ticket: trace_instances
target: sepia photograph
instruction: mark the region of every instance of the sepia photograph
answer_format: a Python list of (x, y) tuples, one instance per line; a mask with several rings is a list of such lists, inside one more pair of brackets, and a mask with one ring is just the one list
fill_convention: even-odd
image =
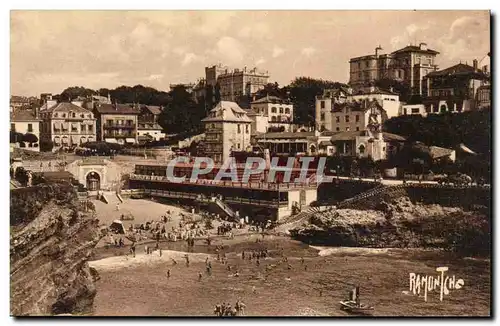
[(376, 318), (387, 317), (492, 317), (492, 158), (492, 13), (488, 10), (10, 10), (10, 18), (10, 136), (9, 147), (10, 180), (10, 317), (203, 317), (207, 318), (294, 317)]

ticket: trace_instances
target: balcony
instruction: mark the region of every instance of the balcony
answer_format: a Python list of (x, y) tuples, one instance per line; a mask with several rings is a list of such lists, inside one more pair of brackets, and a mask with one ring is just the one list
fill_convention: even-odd
[(102, 126), (104, 127), (102, 128), (107, 129), (136, 129), (136, 125), (134, 124), (106, 124)]
[(105, 138), (134, 138), (136, 137), (136, 133), (120, 133), (122, 134), (114, 133), (104, 133), (103, 136)]

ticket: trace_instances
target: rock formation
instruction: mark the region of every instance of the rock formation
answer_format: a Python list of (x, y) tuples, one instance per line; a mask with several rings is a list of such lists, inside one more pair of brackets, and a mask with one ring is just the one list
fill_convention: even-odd
[(98, 221), (90, 214), (82, 211), (72, 186), (68, 184), (50, 184), (34, 187), (11, 190), (11, 243), (10, 270), (11, 314), (15, 316), (87, 313), (91, 308), (96, 291), (94, 285), (95, 274), (89, 268), (87, 260), (102, 235), (98, 227)]

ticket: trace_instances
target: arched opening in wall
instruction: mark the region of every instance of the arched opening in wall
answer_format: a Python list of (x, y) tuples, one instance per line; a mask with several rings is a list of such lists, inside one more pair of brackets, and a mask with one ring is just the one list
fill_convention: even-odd
[(440, 108), (440, 112), (444, 113), (445, 111), (446, 113), (447, 109), (446, 105), (441, 105)]
[(311, 154), (315, 154), (316, 152), (316, 146), (314, 145), (312, 145), (311, 144), (310, 149)]
[(366, 149), (364, 144), (360, 144), (358, 148), (359, 153), (362, 155), (364, 154)]
[(89, 191), (93, 191), (100, 190), (100, 177), (98, 173), (94, 172), (91, 172), (87, 175), (86, 180), (86, 186)]

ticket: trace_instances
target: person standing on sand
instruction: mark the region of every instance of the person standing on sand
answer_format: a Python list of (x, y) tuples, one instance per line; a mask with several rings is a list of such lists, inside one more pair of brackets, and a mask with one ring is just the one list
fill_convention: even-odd
[(198, 279), (200, 282), (202, 278), (202, 274), (200, 271), (198, 274)]
[(163, 249), (159, 248), (159, 256), (162, 257), (162, 250)]
[(171, 275), (171, 272), (169, 268), (167, 271), (167, 279), (169, 279)]

